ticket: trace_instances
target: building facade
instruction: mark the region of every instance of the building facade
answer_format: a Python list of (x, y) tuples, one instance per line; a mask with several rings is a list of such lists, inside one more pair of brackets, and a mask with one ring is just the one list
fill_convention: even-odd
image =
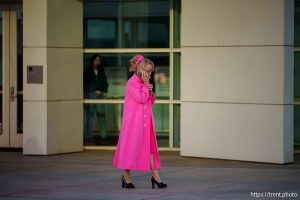
[[(16, 0), (1, 2), (1, 85), (1, 102), (2, 106), (0, 146), (8, 148), (22, 147), (24, 154), (45, 155), (81, 151), (85, 149), (115, 149), (121, 125), (126, 80), (132, 75), (129, 71), (129, 59), (136, 54), (142, 54), (155, 62), (155, 72), (153, 78), (157, 100), (153, 110), (156, 122), (156, 132), (160, 150), (178, 150), (182, 156), (189, 156), (277, 163), (293, 162), (294, 149), (300, 144), (298, 98), (297, 48), (300, 1), (296, 0), (148, 0), (137, 1), (117, 0), (112, 1), (98, 0)], [(84, 81), (94, 54), (99, 55), (108, 83), (107, 94), (103, 97), (96, 96), (92, 83)], [(90, 135), (90, 140), (84, 140), (84, 135)]]

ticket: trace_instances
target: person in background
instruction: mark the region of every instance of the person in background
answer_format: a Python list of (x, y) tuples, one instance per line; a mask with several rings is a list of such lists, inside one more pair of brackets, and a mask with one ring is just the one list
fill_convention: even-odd
[[(108, 84), (106, 75), (101, 61), (101, 57), (97, 54), (94, 54), (91, 59), (89, 68), (84, 72), (84, 88), (85, 98), (92, 99), (101, 99), (105, 98), (108, 91)], [(96, 114), (97, 119), (100, 130), (101, 144), (108, 144), (106, 127), (105, 116), (105, 104), (85, 104), (86, 118), (85, 128), (84, 135), (85, 144), (95, 144), (95, 140), (92, 136), (93, 120), (94, 114)]]

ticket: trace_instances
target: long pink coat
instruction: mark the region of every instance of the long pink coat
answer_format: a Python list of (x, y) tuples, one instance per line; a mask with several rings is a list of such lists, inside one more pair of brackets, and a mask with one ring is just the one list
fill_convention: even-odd
[(151, 95), (145, 83), (141, 78), (134, 74), (127, 82), (126, 86), (124, 108), (123, 113), (122, 124), (113, 162), (113, 166), (121, 169), (150, 171), (150, 153), (154, 153), (154, 169), (160, 169), (161, 167), (156, 136), (155, 129), (155, 125), (152, 107), (156, 99), (155, 94)]

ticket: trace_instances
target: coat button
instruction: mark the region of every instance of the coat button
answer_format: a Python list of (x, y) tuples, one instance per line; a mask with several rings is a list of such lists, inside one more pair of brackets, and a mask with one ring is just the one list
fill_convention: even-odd
[(146, 124), (143, 125), (146, 126)]
[(146, 115), (143, 116), (146, 117)]

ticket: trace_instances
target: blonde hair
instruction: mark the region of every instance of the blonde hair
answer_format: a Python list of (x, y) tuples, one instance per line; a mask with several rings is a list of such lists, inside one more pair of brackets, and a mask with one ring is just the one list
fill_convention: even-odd
[(152, 66), (152, 71), (154, 71), (154, 65), (153, 61), (149, 60), (150, 59), (145, 58), (141, 55), (137, 55), (133, 57), (129, 60), (130, 66), (129, 72), (136, 72), (139, 67), (141, 67), (143, 70), (147, 64), (148, 66), (148, 64)]

